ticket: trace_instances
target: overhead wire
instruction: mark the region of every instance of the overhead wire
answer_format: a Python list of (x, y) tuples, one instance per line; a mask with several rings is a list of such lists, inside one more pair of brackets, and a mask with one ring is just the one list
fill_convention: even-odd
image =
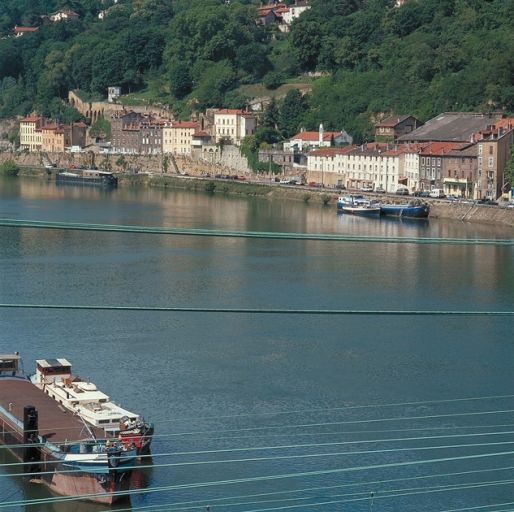
[[(444, 492), (467, 489), (473, 489), (501, 485), (509, 485), (514, 483), (514, 480), (498, 480), (500, 481), (474, 483), (452, 484), (442, 486), (422, 487), (393, 490), (383, 490), (374, 494), (373, 498), (391, 498), (439, 492)], [(365, 494), (366, 496), (362, 498), (355, 498), (348, 500), (336, 500), (330, 499), (329, 501), (304, 504), (288, 505), (284, 506), (248, 511), (249, 512), (263, 512), (267, 510), (278, 510), (296, 508), (303, 508), (307, 506), (318, 506), (339, 503), (367, 500), (371, 497), (369, 492), (361, 492), (342, 495), (337, 495), (330, 497), (345, 497)], [(46, 498), (33, 500), (23, 500), (23, 503), (19, 502), (9, 502), (9, 506), (31, 505), (49, 503)], [(189, 510), (192, 508), (198, 508), (206, 505), (200, 505), (193, 507), (168, 509), (175, 511)], [(71, 501), (77, 497), (63, 497), (56, 500), (59, 502)], [(224, 507), (252, 504), (250, 503), (223, 504)], [(142, 507), (138, 510), (158, 509), (160, 505), (146, 507)], [(132, 507), (129, 509), (118, 509), (119, 512), (139, 509)], [(279, 499), (265, 502), (288, 501)], [(125, 495), (130, 491), (120, 491)], [(204, 503), (211, 500), (202, 500)], [(292, 498), (298, 500), (304, 498)], [(305, 498), (313, 500), (317, 498)], [(96, 496), (94, 495), (83, 495), (86, 496)], [(260, 500), (259, 504), (264, 503)], [(165, 505), (169, 507), (170, 503)], [(490, 506), (499, 506), (495, 504)]]
[(320, 309), (291, 309), (269, 308), (234, 308), (226, 307), (222, 308), (202, 307), (127, 306), (93, 305), (51, 304), (7, 303), (1, 303), (0, 308), (17, 309), (38, 309), (61, 310), (90, 311), (115, 311), (193, 313), (235, 314), (280, 315), (304, 315), (311, 316), (315, 315), (334, 316), (447, 316), (470, 317), (493, 317), (514, 316), (514, 311), (494, 311), (478, 310), (474, 311), (444, 310), (372, 310), (336, 309), (332, 310)]
[[(385, 498), (390, 497), (393, 493), (408, 492), (406, 495), (426, 493), (433, 491), (452, 491), (512, 484), (514, 480), (504, 480), (443, 485), (394, 489), (386, 489), (373, 492), (373, 497), (379, 495)], [(226, 498), (212, 499), (196, 500), (188, 502), (183, 502), (151, 505), (142, 507), (134, 507), (122, 509), (117, 509), (117, 512), (127, 512), (131, 510), (141, 511), (146, 510), (161, 510), (165, 508), (171, 512), (175, 512), (203, 508), (221, 500), (226, 500)], [(283, 498), (232, 503), (222, 503), (223, 508), (234, 507), (239, 507), (245, 505), (266, 504), (279, 502), (304, 501), (319, 499), (317, 496), (303, 496), (294, 498)], [(329, 498), (360, 496), (364, 496), (369, 499), (370, 497), (370, 490), (356, 493), (349, 493), (341, 495), (330, 495)], [(192, 505), (195, 503), (201, 503), (196, 505), (183, 508), (182, 505), (188, 504)], [(411, 491), (422, 491), (421, 493)]]
[[(73, 501), (88, 498), (108, 495), (119, 496), (129, 496), (135, 494), (152, 494), (156, 492), (164, 492), (185, 489), (210, 487), (220, 485), (231, 485), (235, 483), (243, 483), (284, 478), (288, 478), (309, 476), (313, 476), (313, 472), (288, 475), (280, 475), (260, 477), (255, 477), (235, 480), (207, 482), (187, 484), (180, 484), (142, 489), (137, 489), (126, 491), (120, 491), (113, 493), (101, 493), (73, 496), (68, 496), (45, 498), (34, 500), (30, 500), (30, 505), (37, 501), (39, 505), (50, 502)], [(427, 478), (434, 478), (448, 476), (460, 476), (475, 473), (510, 470), (514, 469), (514, 466), (479, 470), (464, 471), (445, 474), (438, 474), (382, 480), (371, 482), (360, 482), (340, 484), (341, 487), (351, 487), (369, 484), (373, 484), (390, 483), (398, 481), (416, 480)], [(327, 474), (340, 473), (346, 469), (337, 469), (333, 470), (324, 470), (321, 474)], [(7, 506), (20, 504), (18, 503), (9, 503), (4, 505)], [(318, 476), (320, 472), (316, 471), (314, 476)], [(0, 502), (0, 508), (5, 507)]]
[[(233, 464), (256, 462), (285, 460), (300, 459), (313, 459), (362, 455), (419, 451), (429, 451), (446, 449), (469, 448), (479, 448), (490, 446), (502, 446), (514, 444), (514, 440), (505, 442), (487, 443), (474, 443), (459, 445), (450, 445), (438, 446), (401, 448), (374, 450), (365, 450), (350, 452), (337, 452), (275, 456), (232, 459), (208, 460), (193, 461), (153, 464), (147, 465), (131, 465), (123, 466), (123, 470), (169, 467), (200, 466), (210, 465)], [(13, 473), (1, 473), (0, 478), (5, 477), (19, 477), (48, 475), (56, 473), (63, 474), (70, 474), (83, 472), (83, 469), (56, 469), (49, 471), (45, 471)], [(64, 466), (80, 465), (80, 461), (61, 461)], [(113, 458), (120, 460), (133, 459), (134, 457), (120, 455)], [(514, 452), (506, 452), (501, 455), (514, 454)], [(496, 456), (500, 456), (497, 452)]]
[(327, 234), (286, 233), (282, 232), (264, 232), (221, 230), (185, 228), (171, 228), (159, 227), (81, 223), (42, 221), (11, 219), (0, 219), (0, 226), (7, 227), (67, 230), (106, 232), (172, 235), (215, 237), (266, 239), (352, 242), (385, 243), (434, 244), (467, 245), (514, 246), (514, 239), (485, 239), (417, 237), (374, 236)]
[[(280, 450), (304, 448), (315, 448), (333, 446), (342, 446), (366, 444), (391, 443), (414, 441), (423, 441), (453, 438), (489, 436), (493, 436), (514, 434), (514, 430), (504, 432), (488, 432), (461, 434), (457, 434), (438, 436), (427, 436), (396, 438), (346, 441), (323, 443), (295, 444), (270, 446), (258, 446), (189, 451), (180, 451), (160, 453), (154, 453), (138, 455), (139, 459), (192, 455), (200, 455), (241, 452)], [(0, 463), (0, 467), (13, 466), (33, 465), (33, 462), (15, 462), (11, 463)], [(27, 443), (24, 447), (33, 447), (39, 445), (44, 445), (44, 443)], [(46, 461), (45, 464), (60, 464), (60, 460)], [(472, 444), (466, 444), (464, 445), (452, 445), (452, 447), (473, 446)], [(82, 462), (88, 462), (93, 461), (96, 459), (82, 459)], [(360, 452), (348, 452), (348, 454), (357, 454)], [(127, 457), (122, 456), (117, 459), (122, 460)], [(497, 444), (509, 444), (509, 442), (502, 442)], [(20, 447), (20, 445), (10, 445), (14, 447)]]
[[(514, 413), (514, 409), (501, 409), (497, 410), (468, 412), (411, 416), (399, 416), (384, 418), (379, 418), (325, 422), (297, 424), (275, 425), (269, 426), (238, 428), (240, 429), (207, 430), (173, 433), (167, 434), (170, 437), (199, 435), (215, 433), (213, 434), (240, 432), (251, 432), (267, 430), (307, 428), (354, 424), (363, 424), (387, 422), (393, 421), (434, 419), (464, 417), (489, 415), (500, 414), (510, 414)], [(39, 429), (39, 433), (62, 430), (83, 429), (83, 426), (75, 427), (44, 427)]]

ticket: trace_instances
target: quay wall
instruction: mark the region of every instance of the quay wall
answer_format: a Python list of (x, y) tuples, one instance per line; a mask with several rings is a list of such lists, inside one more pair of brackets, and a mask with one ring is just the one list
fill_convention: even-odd
[[(120, 186), (148, 186), (204, 190), (210, 179), (202, 180), (194, 178), (204, 172), (215, 174), (234, 174), (234, 170), (222, 164), (195, 160), (184, 156), (175, 156), (178, 171), (188, 173), (190, 177), (172, 176), (173, 166), (171, 162), (165, 163), (164, 156), (135, 156), (125, 155), (125, 167), (118, 164), (119, 155), (95, 155), (94, 162), (100, 168), (108, 169), (121, 174), (120, 179)], [(304, 203), (323, 204), (334, 208), (339, 194), (335, 191), (304, 187), (270, 185), (265, 179), (259, 184), (216, 180), (216, 193), (222, 193), (265, 196), (271, 199), (304, 201)], [(508, 209), (491, 206), (468, 204), (428, 199), (431, 207), (430, 217), (468, 222), (508, 226), (514, 227), (514, 209)], [(20, 153), (0, 152), (0, 163), (9, 159), (15, 160), (22, 169), (22, 174), (47, 174), (44, 168), (45, 155), (37, 153)], [(71, 164), (89, 166), (92, 158), (91, 153), (59, 154), (48, 154), (48, 158), (59, 167), (67, 167)], [(239, 171), (239, 175), (243, 174), (248, 179), (257, 180), (256, 175)], [(168, 172), (163, 172), (166, 166)], [(134, 168), (139, 174), (134, 174)], [(142, 173), (154, 174), (150, 176)]]

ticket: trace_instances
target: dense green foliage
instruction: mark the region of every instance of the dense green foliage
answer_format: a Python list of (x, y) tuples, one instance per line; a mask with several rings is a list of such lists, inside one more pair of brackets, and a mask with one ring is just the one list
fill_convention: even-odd
[(16, 163), (12, 160), (7, 160), (0, 164), (0, 176), (14, 177), (18, 175), (19, 171), (19, 169)]
[[(345, 129), (361, 140), (371, 135), (371, 127), (376, 116), (392, 113), (411, 113), (423, 120), (445, 110), (514, 110), (514, 0), (409, 0), (400, 8), (394, 7), (394, 0), (311, 0), (312, 8), (294, 22), (290, 33), (282, 34), (274, 27), (260, 27), (255, 23), (258, 0), (233, 0), (228, 4), (223, 0), (120, 0), (115, 6), (113, 0), (1, 0), (0, 8), (0, 118), (35, 111), (70, 121), (76, 114), (63, 106), (59, 98), (65, 98), (69, 89), (80, 89), (89, 94), (105, 95), (108, 85), (120, 85), (125, 93), (140, 93), (147, 99), (168, 103), (181, 115), (212, 106), (242, 107), (248, 99), (237, 90), (240, 85), (261, 82), (270, 90), (289, 80), (309, 72), (322, 73), (307, 98), (289, 97), (279, 102), (279, 116), (274, 129), (282, 136), (288, 136), (302, 126), (313, 129), (322, 121), (327, 129)], [(38, 31), (19, 38), (7, 37), (15, 25), (39, 25), (41, 17), (61, 7), (73, 8), (80, 16), (80, 20), (41, 25)], [(109, 12), (103, 20), (98, 19), (98, 13), (106, 8)]]

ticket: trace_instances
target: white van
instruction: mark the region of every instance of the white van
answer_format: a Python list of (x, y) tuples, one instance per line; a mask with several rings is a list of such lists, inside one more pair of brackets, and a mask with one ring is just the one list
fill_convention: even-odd
[(446, 196), (443, 189), (432, 189), (429, 194), (429, 197), (434, 198), (445, 198)]

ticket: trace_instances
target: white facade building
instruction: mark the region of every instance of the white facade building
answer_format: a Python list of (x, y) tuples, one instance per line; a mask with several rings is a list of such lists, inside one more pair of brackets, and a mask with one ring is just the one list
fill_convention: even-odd
[(386, 192), (394, 193), (399, 187), (404, 186), (406, 170), (406, 155), (409, 155), (409, 170), (415, 179), (419, 174), (414, 171), (415, 162), (419, 162), (419, 157), (412, 154), (412, 150), (402, 147), (395, 149), (388, 149), (386, 144), (373, 143), (357, 147), (329, 148), (317, 150), (309, 153), (307, 166), (308, 172), (308, 180), (321, 177), (320, 182), (330, 185), (343, 185), (348, 188), (359, 189), (365, 187), (382, 187)]
[(237, 109), (219, 109), (214, 111), (214, 135), (216, 143), (225, 140), (239, 146), (244, 138), (254, 134), (256, 129), (256, 119), (252, 113), (247, 112)]

